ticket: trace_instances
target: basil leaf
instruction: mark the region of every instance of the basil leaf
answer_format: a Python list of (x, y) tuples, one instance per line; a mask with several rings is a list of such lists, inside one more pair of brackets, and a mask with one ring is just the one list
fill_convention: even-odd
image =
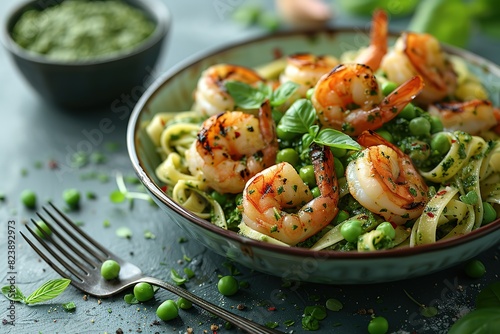
[(323, 306), (319, 305), (315, 305), (313, 306), (309, 306), (305, 307), (304, 311), (304, 315), (307, 316), (311, 316), (318, 320), (322, 320), (327, 317), (326, 308)]
[(295, 92), (298, 89), (299, 85), (295, 83), (289, 81), (284, 83), (277, 88), (272, 94), (271, 100), (270, 102), (271, 106), (277, 106), (281, 105), (287, 101)]
[(360, 150), (361, 146), (349, 136), (337, 130), (332, 129), (324, 129), (319, 132), (317, 136), (314, 140), (314, 142), (327, 146), (355, 150)]
[(316, 138), (318, 134), (320, 129), (318, 125), (316, 124), (312, 125), (309, 129), (309, 134), (314, 138)]
[(287, 110), (281, 119), (278, 126), (286, 132), (298, 133), (299, 134), (308, 133), (311, 126), (315, 123), (316, 119), (316, 114), (311, 102), (306, 99), (299, 99), (293, 103), (291, 107)]
[(1, 290), (3, 295), (10, 300), (20, 302), (24, 302), (25, 298), (24, 294), (21, 291), (17, 286), (11, 285), (7, 285), (9, 286), (3, 286)]
[(495, 282), (488, 285), (482, 289), (476, 298), (476, 308), (480, 309), (485, 308), (490, 308), (494, 307), (499, 308), (500, 313), (500, 280), (499, 282)]
[(61, 278), (59, 279), (53, 279), (48, 281), (41, 286), (25, 299), (25, 304), (33, 304), (46, 301), (52, 299), (56, 297), (64, 291), (70, 283), (71, 279)]
[(224, 84), (229, 94), (233, 99), (236, 105), (241, 108), (246, 109), (254, 109), (259, 108), (268, 96), (266, 96), (266, 90), (268, 89), (261, 86), (259, 90), (259, 88), (255, 88), (245, 83), (237, 81), (229, 81)]
[(307, 149), (314, 140), (314, 138), (311, 134), (307, 133), (302, 136), (302, 143), (303, 151), (307, 151)]
[(467, 333), (482, 334), (496, 333), (500, 325), (500, 308), (485, 308), (483, 309), (477, 309), (465, 315), (457, 321), (455, 323), (448, 332), (448, 334), (463, 334)]

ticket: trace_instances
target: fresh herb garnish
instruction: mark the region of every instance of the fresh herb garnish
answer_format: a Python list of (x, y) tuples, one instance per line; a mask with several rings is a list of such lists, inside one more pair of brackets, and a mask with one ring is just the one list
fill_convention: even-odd
[(151, 203), (154, 203), (149, 195), (145, 193), (135, 192), (131, 192), (127, 189), (123, 175), (120, 173), (116, 173), (116, 182), (119, 189), (111, 192), (110, 197), (111, 202), (116, 203), (121, 203), (128, 199), (132, 205), (134, 199), (138, 199), (145, 200)]
[(273, 329), (278, 327), (279, 326), (278, 322), (268, 322), (264, 325), (267, 327)]
[(64, 278), (60, 278), (58, 279), (53, 279), (46, 282), (27, 297), (24, 296), (24, 295), (18, 287), (14, 287), (14, 291), (11, 290), (11, 286), (6, 286), (2, 287), (2, 293), (9, 299), (13, 301), (22, 302), (28, 305), (47, 301), (52, 299), (56, 297), (64, 291), (72, 280)]
[(298, 84), (291, 82), (287, 82), (281, 85), (280, 85), (274, 92), (270, 86), (263, 84), (254, 87), (245, 83), (237, 81), (229, 81), (225, 83), (225, 87), (237, 106), (243, 109), (256, 109), (260, 107), (264, 101), (269, 100), (271, 106), (276, 107), (285, 103), (293, 94), (298, 88)]
[(438, 311), (436, 307), (430, 306), (424, 306), (426, 305), (420, 303), (410, 295), (407, 291), (403, 289), (403, 290), (409, 299), (419, 306), (420, 306), (421, 310), (420, 312), (422, 316), (427, 317), (432, 317), (438, 314)]
[(293, 133), (299, 135), (303, 135), (303, 139), (308, 145), (314, 142), (322, 145), (339, 148), (354, 150), (360, 150), (361, 146), (349, 136), (339, 131), (327, 128), (319, 130), (320, 128), (317, 124), (317, 118), (315, 110), (311, 102), (306, 99), (299, 99), (288, 109), (279, 122), (278, 127), (283, 131)]

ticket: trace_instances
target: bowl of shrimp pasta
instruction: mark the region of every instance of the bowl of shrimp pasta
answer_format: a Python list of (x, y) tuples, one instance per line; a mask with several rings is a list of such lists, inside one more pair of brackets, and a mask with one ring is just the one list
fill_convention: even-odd
[(127, 136), (129, 153), (134, 169), (154, 200), (166, 213), (168, 223), (175, 223), (190, 236), (215, 252), (250, 268), (292, 280), (337, 284), (358, 284), (393, 281), (429, 274), (463, 262), (494, 246), (500, 239), (500, 68), (491, 62), (464, 50), (442, 45), (432, 35), (409, 32), (389, 33), (386, 13), (374, 12), (372, 29), (328, 29), (312, 31), (285, 31), (248, 40), (195, 56), (164, 74), (143, 95), (131, 115)]

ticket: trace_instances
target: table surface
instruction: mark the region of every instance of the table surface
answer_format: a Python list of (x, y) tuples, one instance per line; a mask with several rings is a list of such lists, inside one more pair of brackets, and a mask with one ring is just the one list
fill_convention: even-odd
[[(391, 333), (444, 333), (454, 321), (473, 307), (475, 297), (482, 287), (498, 279), (500, 268), (498, 261), (499, 248), (495, 247), (476, 257), (486, 265), (487, 274), (479, 279), (468, 278), (460, 265), (426, 276), (392, 283), (354, 286), (325, 285), (302, 283), (287, 287), (279, 276), (270, 276), (233, 264), (241, 273), (237, 278), (248, 282), (249, 286), (231, 297), (224, 297), (218, 293), (216, 286), (218, 275), (226, 275), (230, 272), (226, 260), (193, 241), (178, 243), (186, 235), (175, 224), (168, 222), (163, 212), (144, 201), (136, 201), (134, 207), (109, 202), (109, 194), (117, 188), (114, 178), (117, 172), (127, 175), (133, 175), (125, 144), (127, 119), (120, 119), (107, 110), (70, 112), (48, 105), (34, 93), (14, 67), (6, 52), (2, 48), (0, 55), (0, 191), (7, 196), (0, 204), (0, 246), (1, 252), (0, 285), (7, 285), (12, 275), (7, 268), (7, 224), (13, 220), (17, 232), (16, 245), (15, 282), (26, 295), (44, 282), (59, 276), (32, 251), (18, 233), (26, 228), (22, 225), (34, 216), (34, 212), (23, 207), (19, 200), (21, 191), (27, 187), (36, 191), (40, 204), (52, 199), (56, 205), (63, 206), (61, 194), (64, 189), (79, 188), (83, 193), (94, 192), (97, 199), (82, 198), (81, 209), (70, 213), (71, 217), (83, 223), (83, 228), (116, 253), (137, 264), (149, 274), (170, 282), (171, 269), (182, 270), (187, 264), (197, 275), (185, 285), (188, 290), (216, 304), (261, 323), (278, 322), (280, 331), (302, 333), (301, 319), (305, 306), (324, 303), (327, 298), (337, 298), (344, 307), (338, 312), (329, 311), (326, 319), (320, 322), (321, 332), (365, 333), (372, 313), (388, 319)], [(8, 300), (0, 296), (1, 333), (114, 333), (120, 327), (124, 332), (161, 333), (184, 333), (187, 327), (192, 327), (195, 333), (211, 332), (210, 324), (224, 325), (222, 321), (197, 308), (181, 312), (180, 317), (170, 322), (158, 322), (154, 311), (162, 300), (177, 298), (166, 291), (158, 291), (153, 301), (130, 306), (123, 301), (123, 294), (109, 299), (83, 298), (83, 293), (70, 286), (62, 295), (50, 301), (31, 306), (15, 304), (14, 325), (5, 323), (11, 313)], [(242, 27), (231, 19), (232, 12), (246, 1), (165, 1), (172, 12), (173, 26), (157, 69), (159, 74), (192, 54), (263, 33), (259, 28)], [(49, 161), (56, 161), (62, 166), (68, 166), (73, 153), (89, 145), (91, 133), (101, 133), (92, 139), (92, 152), (103, 152), (108, 161), (101, 164), (91, 163), (79, 169), (69, 168), (49, 169)], [(467, 48), (500, 64), (500, 44), (483, 36), (476, 36)], [(422, 316), (418, 305), (409, 299), (405, 291), (423, 304), (438, 307), (439, 315), (429, 318)], [(366, 25), (367, 19), (338, 15), (331, 25)], [(111, 118), (113, 131), (105, 134), (96, 130), (104, 117)], [(115, 231), (122, 226), (131, 228), (133, 235), (130, 239), (119, 238)], [(1, 0), (0, 13), (6, 13), (17, 1)], [(407, 19), (392, 19), (391, 28), (404, 29)], [(65, 312), (61, 305), (71, 300), (76, 304), (75, 312)], [(144, 231), (151, 231), (157, 237), (145, 239)], [(192, 259), (188, 265), (185, 261), (184, 255)], [(284, 324), (289, 320), (295, 323), (289, 327)], [(243, 310), (236, 309), (239, 304), (246, 306)], [(103, 227), (106, 220), (110, 222), (110, 227)], [(237, 331), (221, 329), (220, 333)]]

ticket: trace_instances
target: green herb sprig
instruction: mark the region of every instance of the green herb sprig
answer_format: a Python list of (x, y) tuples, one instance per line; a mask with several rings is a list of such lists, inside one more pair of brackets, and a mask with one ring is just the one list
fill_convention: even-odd
[(117, 172), (116, 175), (116, 182), (119, 189), (112, 192), (109, 197), (112, 203), (121, 203), (128, 199), (131, 210), (133, 207), (134, 199), (138, 199), (145, 200), (151, 203), (154, 203), (149, 195), (145, 193), (137, 192), (132, 192), (128, 190), (125, 184), (125, 179), (121, 173)]
[(349, 136), (339, 131), (328, 128), (320, 129), (319, 125), (317, 125), (317, 119), (316, 112), (311, 102), (306, 99), (299, 99), (293, 103), (291, 107), (287, 110), (277, 125), (282, 131), (298, 135), (302, 135), (303, 145), (308, 146), (313, 142), (322, 145), (339, 148), (354, 150), (360, 150), (361, 146)]
[(438, 311), (436, 307), (430, 306), (426, 306), (420, 303), (415, 299), (405, 290), (403, 290), (409, 299), (411, 300), (419, 306), (420, 306), (421, 310), (421, 315), (423, 315), (425, 317), (432, 317), (437, 315), (438, 313)]
[(52, 299), (60, 295), (67, 287), (71, 283), (71, 279), (61, 278), (57, 279), (53, 279), (46, 282), (26, 297), (16, 285), (14, 288), (15, 289), (12, 293), (11, 286), (4, 286), (1, 290), (4, 295), (10, 300), (17, 302), (21, 302), (29, 305), (44, 302)]
[(286, 82), (281, 85), (274, 91), (271, 86), (261, 83), (255, 87), (239, 81), (229, 81), (224, 84), (229, 94), (233, 99), (237, 106), (243, 109), (256, 109), (260, 107), (264, 101), (269, 100), (271, 107), (277, 107), (283, 105), (295, 92), (299, 86), (298, 84), (291, 82)]

